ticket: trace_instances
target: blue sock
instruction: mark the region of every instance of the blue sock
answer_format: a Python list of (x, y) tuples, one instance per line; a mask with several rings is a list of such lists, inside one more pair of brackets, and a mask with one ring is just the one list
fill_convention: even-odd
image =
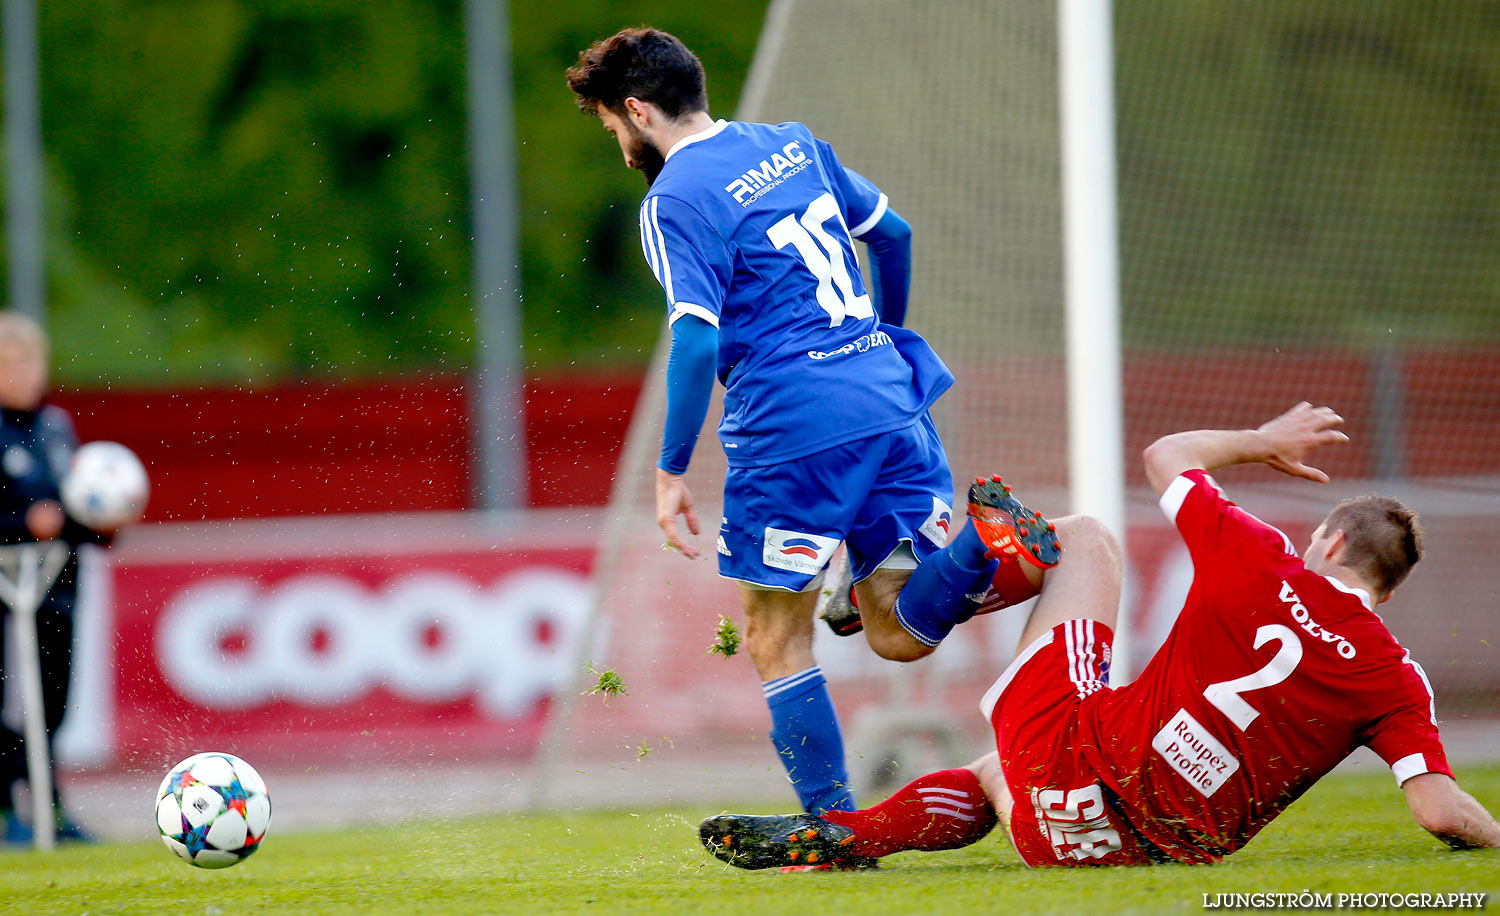
[(829, 810), (853, 811), (857, 809), (849, 785), (840, 726), (820, 667), (814, 666), (792, 675), (762, 683), (772, 720), (771, 737), (805, 810), (818, 816)]
[(988, 548), (971, 521), (965, 518), (959, 532), (945, 548), (942, 552), (952, 556), (958, 561), (958, 565), (965, 569), (977, 570), (986, 567), (993, 562), (987, 555)]
[(998, 562), (985, 556), (986, 547), (972, 524), (966, 523), (952, 543), (920, 564), (901, 591), (894, 609), (897, 620), (914, 638), (926, 645), (937, 646), (955, 626), (972, 618), (998, 567)]

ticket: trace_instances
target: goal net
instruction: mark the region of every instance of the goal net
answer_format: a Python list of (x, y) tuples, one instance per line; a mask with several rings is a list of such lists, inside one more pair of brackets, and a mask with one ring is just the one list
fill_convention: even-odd
[[(1316, 456), (1335, 483), (1327, 487), (1289, 480), (1260, 467), (1225, 471), (1218, 477), (1241, 503), (1283, 527), (1300, 546), (1335, 498), (1376, 490), (1400, 497), (1423, 515), (1428, 556), (1382, 613), (1392, 630), (1432, 676), (1441, 713), (1452, 716), (1491, 708), (1500, 679), (1494, 595), (1500, 580), (1485, 557), (1500, 530), (1500, 173), (1492, 166), (1500, 154), (1500, 70), (1493, 51), (1497, 25), (1473, 4), (1351, 4), (1331, 2), (1201, 3), (1119, 2), (1116, 12), (1126, 455), (1175, 428), (1249, 426), (1302, 399), (1334, 406), (1346, 419), (1351, 443)], [(1163, 637), (1185, 584), (1181, 550), (1144, 530), (1129, 546), (1138, 583), (1136, 622), (1146, 650)], [(1138, 493), (1145, 486), (1137, 461), (1129, 461), (1128, 481)]]
[[(1500, 178), (1500, 70), (1490, 52), (1493, 28), (1472, 5), (1415, 8), (1293, 0), (1249, 5), (1126, 0), (1115, 5), (1128, 554), (1133, 656), (1141, 662), (1164, 637), (1190, 581), (1186, 555), (1156, 510), (1136, 456), (1157, 435), (1192, 427), (1249, 427), (1302, 399), (1334, 405), (1347, 419), (1352, 445), (1318, 456), (1335, 485), (1278, 480), (1266, 469), (1231, 469), (1220, 476), (1240, 502), (1303, 541), (1335, 497), (1376, 489), (1402, 497), (1425, 516), (1429, 552), (1386, 619), (1432, 676), (1446, 709), (1465, 712), (1500, 687), (1500, 619), (1491, 612), (1498, 578), (1484, 557), (1500, 537)], [(801, 120), (885, 191), (916, 232), (909, 321), (952, 367), (959, 381), (933, 410), (957, 480), (1000, 471), (1042, 512), (1066, 514), (1068, 494), (1056, 3), (1049, 0), (780, 0), (773, 2), (738, 117), (751, 121)], [(590, 697), (558, 720), (566, 752), (670, 742), (679, 752), (763, 741), (769, 722), (748, 659), (707, 656), (719, 614), (739, 617), (735, 586), (717, 578), (712, 547), (725, 466), (709, 419), (688, 477), (705, 524), (697, 562), (664, 550), (654, 519), (653, 467), (661, 432), (663, 352), (657, 354), (617, 477), (596, 574), (599, 622), (592, 657), (623, 675), (631, 696), (606, 703)], [(974, 620), (930, 658), (910, 666), (878, 661), (859, 638), (838, 640), (819, 627), (816, 649), (849, 735), (852, 776), (865, 783), (892, 765), (921, 766), (912, 756), (981, 748), (988, 736), (974, 704), (1013, 654), (1024, 608)]]

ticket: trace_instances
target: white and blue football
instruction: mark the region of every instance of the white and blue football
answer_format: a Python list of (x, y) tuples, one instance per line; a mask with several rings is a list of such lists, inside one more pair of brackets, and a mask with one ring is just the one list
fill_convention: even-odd
[(96, 441), (81, 446), (73, 456), (71, 466), (60, 487), (62, 501), (69, 514), (84, 526), (104, 532), (112, 532), (138, 521), (144, 513), (150, 490), (148, 474), (139, 458), (127, 447), (116, 442)]
[(270, 823), (271, 805), (264, 781), (248, 763), (233, 755), (222, 753), (199, 753), (174, 766), (161, 783), (156, 797), (156, 821), (163, 843), (179, 857), (197, 867), (215, 869), (232, 866), (253, 854), (259, 847)]

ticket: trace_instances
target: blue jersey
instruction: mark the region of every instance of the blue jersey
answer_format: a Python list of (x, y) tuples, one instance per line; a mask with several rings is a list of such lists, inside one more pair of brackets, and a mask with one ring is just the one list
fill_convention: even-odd
[(875, 225), (887, 209), (887, 197), (860, 175), (842, 166), (831, 148), (798, 122), (773, 125), (723, 121), (674, 145), (640, 210), (644, 255), (666, 294), (670, 322), (691, 314), (719, 328), (717, 374), (725, 389), (725, 413), (718, 431), (730, 465), (745, 467), (776, 463), (916, 423), (954, 378), (919, 335), (898, 327), (881, 326), (864, 285), (852, 241)]

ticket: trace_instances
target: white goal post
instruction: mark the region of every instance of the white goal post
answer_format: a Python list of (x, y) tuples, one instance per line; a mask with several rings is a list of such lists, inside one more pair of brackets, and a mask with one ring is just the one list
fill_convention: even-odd
[[(1065, 257), (1068, 454), (1071, 511), (1097, 517), (1124, 543), (1126, 531), (1122, 378), (1121, 367), (1119, 252), (1115, 139), (1112, 0), (1058, 0), (1060, 98), (1061, 102)], [(1129, 638), (1116, 638), (1110, 673), (1116, 687), (1132, 674)], [(1129, 602), (1122, 601), (1115, 631), (1128, 633)]]

